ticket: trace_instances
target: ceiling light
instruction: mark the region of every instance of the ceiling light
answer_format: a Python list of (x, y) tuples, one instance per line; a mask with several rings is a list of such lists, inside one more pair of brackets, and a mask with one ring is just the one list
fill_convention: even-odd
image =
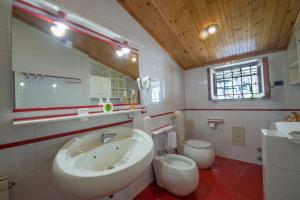
[(55, 88), (53, 89), (57, 88), (57, 84), (52, 84), (52, 88)]
[(137, 57), (136, 56), (132, 56), (131, 60), (132, 62), (136, 62), (137, 61)]
[(123, 53), (126, 54), (128, 54), (130, 51), (131, 50), (127, 47), (123, 47), (121, 48)]
[(22, 87), (26, 84), (23, 82), (21, 82), (20, 85)]
[(118, 57), (122, 57), (124, 54), (125, 53), (121, 50), (117, 50), (116, 53)]
[(205, 39), (207, 38), (209, 34), (207, 30), (202, 30), (199, 35), (200, 38), (204, 40)]
[(52, 33), (52, 34), (58, 37), (64, 37), (66, 33), (66, 29), (67, 30), (70, 28), (64, 24), (60, 22), (54, 22), (54, 23), (53, 27), (52, 25), (50, 29)]
[(125, 40), (124, 45), (121, 49), (122, 50), (124, 54), (128, 54), (130, 51), (129, 47), (128, 46), (128, 42), (126, 41)]
[(207, 29), (208, 33), (210, 34), (214, 34), (218, 29), (218, 25), (216, 24), (212, 24), (208, 26)]

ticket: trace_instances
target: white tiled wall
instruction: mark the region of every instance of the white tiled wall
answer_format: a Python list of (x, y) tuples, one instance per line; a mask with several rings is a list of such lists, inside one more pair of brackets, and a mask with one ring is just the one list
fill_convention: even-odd
[[(261, 145), (260, 134), (260, 129), (270, 127), (271, 122), (282, 120), (289, 114), (288, 112), (262, 111), (186, 111), (187, 137), (194, 138), (205, 139), (213, 143), (218, 155), (249, 162), (260, 163), (255, 157), (259, 155), (255, 149)], [(208, 100), (207, 75), (207, 68), (200, 68), (186, 71), (185, 76), (186, 108), (259, 108), (300, 108), (300, 86), (290, 86), (288, 83), (288, 68), (286, 51), (268, 54), (270, 71), (270, 79), (271, 83), (276, 80), (284, 80), (284, 86), (278, 86), (272, 89), (271, 94), (271, 99), (267, 100), (224, 101), (214, 103)], [(242, 147), (232, 145), (231, 130), (233, 126), (246, 127), (246, 146)], [(208, 128), (207, 119), (216, 118), (224, 119), (225, 124), (219, 125), (217, 129), (212, 129)]]
[[(68, 8), (101, 25), (141, 45), (140, 60), (140, 76), (150, 75), (153, 79), (157, 79), (164, 83), (165, 91), (164, 99), (159, 104), (151, 104), (148, 106), (149, 114), (157, 114), (183, 108), (184, 106), (184, 72), (176, 63), (150, 36), (116, 1), (108, 0), (90, 0), (89, 3), (80, 0), (72, 1), (61, 1), (59, 0), (55, 2), (61, 3)], [(63, 200), (67, 199), (54, 188), (51, 179), (51, 164), (55, 154), (65, 142), (75, 136), (71, 136), (7, 149), (0, 150), (0, 176), (4, 175), (9, 177), (11, 181), (16, 182), (16, 186), (11, 189), (10, 194), (12, 200), (26, 199), (37, 200)], [(94, 118), (86, 122), (75, 120), (64, 122), (58, 122), (50, 124), (22, 126), (11, 126), (12, 119), (24, 116), (22, 113), (12, 113), (13, 101), (13, 88), (11, 68), (10, 25), (11, 0), (1, 0), (0, 3), (0, 111), (0, 144), (46, 136), (68, 131), (103, 125), (104, 124), (127, 120), (126, 115)], [(125, 189), (117, 193), (114, 198), (120, 200), (130, 199), (145, 188), (153, 179), (152, 170), (149, 168), (138, 180), (130, 185)], [(170, 122), (170, 115), (156, 120), (152, 123), (154, 128)], [(25, 113), (29, 116), (37, 115), (34, 113)], [(41, 116), (48, 112), (40, 112)], [(123, 126), (132, 126), (132, 124), (126, 124)]]

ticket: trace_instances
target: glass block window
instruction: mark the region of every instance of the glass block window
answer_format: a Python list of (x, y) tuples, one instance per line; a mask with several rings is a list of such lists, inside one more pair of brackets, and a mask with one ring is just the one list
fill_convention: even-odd
[(249, 61), (222, 66), (217, 67), (210, 70), (210, 78), (211, 82), (210, 87), (212, 100), (223, 100), (246, 99), (251, 99), (260, 98), (264, 97), (264, 90), (263, 69), (262, 64), (260, 60), (252, 60)]

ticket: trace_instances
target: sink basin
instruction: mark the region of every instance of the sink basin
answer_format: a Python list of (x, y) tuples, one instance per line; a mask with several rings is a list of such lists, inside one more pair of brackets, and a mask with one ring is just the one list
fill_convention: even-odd
[[(60, 189), (73, 196), (85, 199), (89, 199), (102, 197), (110, 195), (120, 190), (128, 185), (138, 178), (151, 163), (154, 155), (153, 144), (152, 138), (148, 134), (141, 130), (124, 127), (117, 127), (94, 132), (74, 138), (68, 142), (60, 149), (55, 158), (53, 164), (53, 178)], [(118, 133), (113, 139), (106, 143), (101, 143), (101, 133)]]

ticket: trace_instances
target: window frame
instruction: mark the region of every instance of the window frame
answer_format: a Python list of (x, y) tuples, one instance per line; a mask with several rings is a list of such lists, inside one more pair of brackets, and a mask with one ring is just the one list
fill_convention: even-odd
[[(222, 65), (214, 67), (215, 68), (207, 68), (208, 91), (208, 100), (211, 101), (236, 101), (253, 100), (264, 99), (268, 99), (271, 97), (270, 90), (269, 70), (268, 57), (265, 57), (258, 59), (258, 63), (259, 62), (261, 66), (262, 80), (261, 79), (262, 84), (261, 86), (263, 90), (263, 96), (258, 98), (241, 98), (233, 99), (235, 98), (229, 99), (217, 99), (213, 98), (213, 94), (215, 85), (216, 84), (214, 78), (213, 80), (213, 76), (212, 69), (214, 69), (230, 67), (230, 66), (231, 65), (222, 67)], [(255, 60), (253, 59), (249, 59), (249, 61), (251, 60)], [(233, 63), (232, 66), (233, 67), (235, 63)], [(246, 59), (245, 62), (247, 61)]]

